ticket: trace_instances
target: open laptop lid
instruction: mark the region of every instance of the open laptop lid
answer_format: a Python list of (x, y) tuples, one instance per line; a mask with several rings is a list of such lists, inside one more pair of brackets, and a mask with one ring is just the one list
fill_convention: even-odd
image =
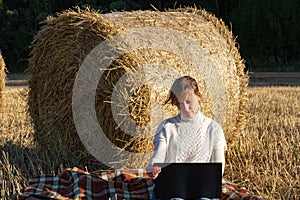
[(153, 165), (161, 166), (161, 172), (155, 180), (155, 194), (156, 198), (169, 199), (169, 198), (178, 197), (185, 199), (193, 199), (201, 197), (214, 198), (220, 198), (221, 194), (222, 174), (222, 163), (157, 163)]

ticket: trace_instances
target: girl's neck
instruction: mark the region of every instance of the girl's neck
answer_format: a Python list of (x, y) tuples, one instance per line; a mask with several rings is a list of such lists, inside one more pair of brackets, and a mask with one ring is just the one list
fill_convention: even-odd
[(180, 113), (180, 117), (183, 122), (193, 122), (197, 120), (198, 119), (199, 119), (201, 113), (199, 108), (198, 111), (196, 113), (193, 117), (187, 117), (185, 116)]

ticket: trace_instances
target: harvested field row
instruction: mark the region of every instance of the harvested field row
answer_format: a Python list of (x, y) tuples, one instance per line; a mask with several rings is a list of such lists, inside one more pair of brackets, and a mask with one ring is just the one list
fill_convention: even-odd
[[(250, 116), (249, 122), (245, 130), (240, 136), (235, 138), (235, 145), (228, 149), (225, 173), (225, 178), (249, 189), (251, 193), (260, 195), (267, 200), (280, 199), (278, 200), (293, 199), (299, 199), (300, 187), (300, 176), (299, 172), (300, 168), (300, 136), (299, 138), (300, 130), (300, 87), (251, 87), (246, 90), (249, 94)], [(55, 159), (37, 148), (33, 140), (33, 128), (30, 117), (26, 112), (26, 102), (28, 98), (28, 87), (8, 87), (4, 93), (5, 103), (5, 113), (1, 114), (0, 129), (0, 196), (4, 199), (13, 199), (27, 183), (28, 178), (34, 176), (41, 174), (56, 174), (60, 172), (63, 167), (73, 167), (61, 163), (61, 165), (55, 165)]]

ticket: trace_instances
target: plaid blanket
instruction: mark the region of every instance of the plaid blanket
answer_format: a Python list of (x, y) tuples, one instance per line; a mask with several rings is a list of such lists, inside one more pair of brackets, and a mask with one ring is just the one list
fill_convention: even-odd
[[(29, 186), (24, 189), (23, 193), (18, 196), (17, 200), (42, 199), (47, 199), (51, 200), (55, 199), (60, 200), (71, 200), (69, 199), (82, 200), (90, 199), (99, 200), (105, 200), (110, 199), (114, 200), (129, 199), (152, 199), (154, 186), (152, 180), (144, 169), (128, 170), (107, 170), (92, 174), (77, 168), (68, 168), (58, 176), (40, 176), (29, 180)], [(251, 195), (248, 191), (242, 188), (238, 188), (235, 184), (223, 180), (222, 185), (222, 191), (221, 200), (261, 200), (261, 198), (256, 196)]]
[(152, 195), (154, 186), (152, 181), (143, 169), (131, 170), (108, 170), (99, 172), (99, 174), (91, 174), (77, 168), (67, 169), (60, 174), (62, 175), (56, 177), (52, 176), (40, 176), (29, 180), (29, 186), (25, 188), (23, 193), (18, 196), (18, 200), (22, 200), (29, 199), (29, 197), (34, 197), (38, 199), (51, 199), (68, 200), (73, 199), (77, 200), (90, 199), (100, 200), (115, 199), (152, 199)]
[(222, 191), (220, 200), (262, 200), (262, 198), (258, 196), (250, 194), (244, 187), (239, 187), (235, 184), (231, 182), (224, 180), (222, 180)]

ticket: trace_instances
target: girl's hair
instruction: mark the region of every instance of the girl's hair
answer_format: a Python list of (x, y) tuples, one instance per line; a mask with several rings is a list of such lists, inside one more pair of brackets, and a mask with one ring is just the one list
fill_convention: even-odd
[(183, 76), (175, 80), (172, 86), (168, 97), (164, 104), (166, 104), (170, 102), (173, 105), (177, 106), (179, 105), (178, 100), (178, 96), (183, 92), (188, 89), (194, 89), (195, 96), (196, 95), (200, 97), (201, 95), (199, 91), (198, 85), (195, 79), (190, 76)]

